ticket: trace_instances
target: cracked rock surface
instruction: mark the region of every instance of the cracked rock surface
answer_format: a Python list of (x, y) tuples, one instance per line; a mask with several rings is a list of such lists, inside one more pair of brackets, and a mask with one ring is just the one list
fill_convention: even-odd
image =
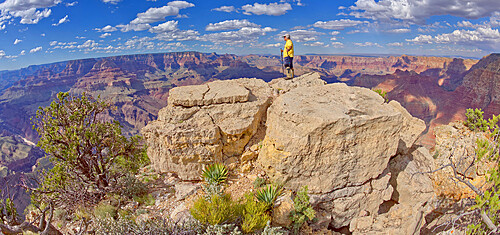
[(178, 87), (171, 90), (169, 96), (169, 105), (159, 111), (158, 119), (150, 123), (141, 131), (148, 145), (148, 155), (156, 169), (161, 172), (176, 172), (182, 180), (194, 180), (199, 179), (203, 165), (218, 162), (223, 162), (233, 156), (242, 154), (245, 146), (257, 130), (263, 118), (270, 103), (273, 92), (271, 87), (262, 80), (256, 79), (243, 78), (235, 80), (211, 82), (203, 85)]

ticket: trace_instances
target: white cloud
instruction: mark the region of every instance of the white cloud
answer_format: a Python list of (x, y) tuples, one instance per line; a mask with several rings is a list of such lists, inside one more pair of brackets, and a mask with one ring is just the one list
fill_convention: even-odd
[(31, 8), (31, 9), (19, 11), (13, 11), (9, 13), (14, 17), (20, 17), (21, 19), (20, 23), (23, 24), (37, 24), (41, 19), (49, 17), (51, 14), (51, 9), (45, 9), (42, 11), (37, 11), (36, 8)]
[(48, 44), (51, 46), (53, 46), (57, 45), (58, 42), (56, 41), (52, 41)]
[(340, 42), (332, 42), (330, 45), (336, 48), (340, 48), (344, 47), (344, 44)]
[[(4, 24), (6, 20), (17, 17), (21, 18), (20, 23), (23, 24), (37, 24), (41, 19), (49, 17), (52, 11), (48, 8), (56, 5), (62, 2), (60, 0), (7, 0), (0, 4), (0, 30), (6, 26)], [(36, 10), (42, 8), (44, 10)]]
[(53, 26), (57, 26), (61, 24), (69, 21), (68, 16), (67, 14), (66, 16), (62, 18), (58, 21), (59, 22), (51, 25)]
[(221, 31), (239, 29), (245, 27), (259, 27), (261, 26), (244, 19), (242, 20), (227, 20), (222, 22), (214, 23), (210, 23), (210, 24), (206, 26), (205, 30), (208, 31)]
[(353, 43), (354, 45), (362, 47), (382, 47), (377, 43), (369, 42), (365, 42), (363, 43)]
[(319, 35), (323, 35), (324, 33), (319, 32), (312, 30), (296, 30), (289, 33), (291, 37), (292, 41), (303, 42), (317, 41)]
[(137, 14), (137, 18), (131, 21), (130, 24), (143, 24), (152, 23), (160, 21), (164, 21), (166, 16), (174, 16), (179, 14), (179, 10), (195, 6), (194, 4), (184, 1), (174, 1), (167, 4), (168, 5), (158, 8), (150, 8), (145, 12)]
[(277, 48), (281, 47), (282, 44), (280, 43), (277, 43), (273, 44), (268, 44), (262, 46), (265, 48)]
[(66, 6), (71, 7), (76, 5), (77, 3), (78, 5), (78, 1), (74, 1), (76, 2), (66, 3)]
[(35, 48), (34, 48), (30, 50), (30, 53), (34, 53), (38, 52), (42, 50), (42, 47), (40, 46)]
[(220, 6), (222, 7), (212, 9), (212, 11), (216, 11), (227, 12), (227, 13), (236, 11), (235, 7), (233, 6)]
[(169, 6), (174, 7), (175, 7), (179, 9), (183, 9), (191, 7), (194, 7), (195, 5), (191, 3), (184, 1), (173, 1), (166, 4)]
[(474, 24), (473, 24), (469, 21), (461, 21), (463, 22), (459, 22), (458, 21), (457, 26), (463, 28), (465, 27), (470, 28), (474, 28)]
[(253, 14), (258, 15), (270, 15), (277, 16), (285, 14), (288, 10), (292, 10), (291, 4), (287, 3), (280, 4), (276, 3), (264, 4), (254, 3), (254, 5), (250, 5), (248, 4), (243, 6), (241, 10), (244, 10), (243, 14), (249, 15)]
[(342, 30), (348, 27), (352, 27), (365, 23), (369, 23), (366, 21), (361, 21), (346, 19), (342, 19), (338, 20), (334, 20), (330, 21), (323, 22), (325, 21), (318, 21), (312, 25), (315, 27), (324, 29), (337, 30)]
[(161, 33), (156, 35), (154, 39), (165, 41), (175, 41), (173, 40), (180, 41), (185, 41), (198, 40), (200, 39), (199, 34), (197, 31), (193, 30), (176, 30), (174, 31)]
[(101, 0), (105, 3), (116, 4), (122, 0)]
[(333, 31), (329, 33), (333, 36), (335, 36), (341, 33), (338, 31)]
[(231, 45), (239, 44), (251, 41), (254, 41), (260, 37), (265, 35), (269, 32), (273, 32), (275, 29), (268, 27), (263, 28), (255, 27), (243, 27), (237, 31), (221, 32), (219, 33), (207, 34), (202, 37), (203, 40), (210, 41), (216, 44), (223, 43)]
[(453, 1), (445, 0), (428, 0), (424, 1), (420, 0), (381, 0), (377, 1), (373, 0), (356, 0), (355, 5), (348, 8), (353, 11), (349, 14), (359, 18), (367, 18), (375, 20), (401, 20), (421, 24), (425, 24), (425, 20), (432, 16), (441, 15), (449, 15), (471, 19), (476, 19), (491, 16), (500, 9), (500, 1), (496, 0), (475, 0), (461, 1), (457, 0)]
[(420, 44), (430, 44), (434, 43), (443, 44), (457, 44), (461, 45), (474, 46), (482, 49), (493, 50), (497, 50), (500, 46), (500, 33), (498, 29), (487, 28), (485, 27), (472, 30), (456, 30), (451, 33), (440, 34), (436, 36), (426, 35), (420, 35), (412, 39), (407, 39), (406, 41), (415, 43)]
[(116, 26), (118, 29), (119, 27), (122, 32), (137, 31), (142, 31), (150, 29), (152, 27), (148, 24), (128, 24), (126, 25), (118, 25)]
[(118, 30), (117, 28), (110, 25), (108, 25), (102, 28), (95, 28), (94, 30), (101, 32), (113, 32)]
[(408, 33), (412, 31), (408, 28), (400, 28), (398, 29), (393, 29), (387, 30), (384, 32), (393, 33)]
[(81, 49), (84, 48), (94, 48), (98, 46), (99, 44), (97, 43), (93, 40), (87, 40), (86, 42), (80, 45), (76, 46), (76, 47)]
[(109, 33), (105, 33), (103, 34), (102, 34), (98, 37), (103, 38), (105, 38), (109, 36), (111, 36), (111, 34)]
[(171, 20), (173, 21), (168, 21), (157, 26), (153, 27), (150, 29), (148, 30), (152, 33), (162, 33), (171, 31), (178, 30), (177, 25), (178, 27), (178, 21), (177, 21)]
[(0, 58), (3, 58), (6, 54), (3, 50), (0, 50)]
[(23, 41), (19, 39), (15, 39), (14, 44), (15, 45), (19, 44), (19, 43)]
[(385, 45), (389, 46), (398, 47), (402, 47), (403, 45), (403, 43), (399, 42), (394, 42), (392, 43), (388, 43)]
[(310, 43), (304, 43), (304, 46), (322, 46), (326, 45), (322, 42), (314, 42)]
[(25, 55), (26, 53), (26, 51), (24, 50), (22, 50), (19, 55)]

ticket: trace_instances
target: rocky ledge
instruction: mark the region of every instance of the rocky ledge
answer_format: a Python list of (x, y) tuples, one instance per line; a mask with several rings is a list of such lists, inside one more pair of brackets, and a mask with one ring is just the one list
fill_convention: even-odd
[(287, 189), (294, 191), (307, 184), (311, 194), (311, 201), (317, 213), (318, 220), (312, 227), (318, 229), (336, 229), (347, 228), (354, 234), (378, 233), (405, 234), (418, 233), (425, 215), (432, 210), (430, 201), (435, 197), (429, 176), (418, 172), (429, 171), (432, 158), (427, 150), (413, 144), (426, 127), (423, 121), (413, 117), (397, 102), (384, 103), (384, 99), (371, 90), (357, 87), (349, 87), (344, 84), (325, 84), (315, 72), (289, 80), (277, 79), (267, 83), (258, 79), (243, 78), (229, 81), (217, 81), (197, 86), (176, 87), (170, 91), (168, 106), (160, 110), (158, 120), (151, 122), (141, 131), (148, 144), (148, 153), (157, 171), (175, 173), (183, 180), (198, 180), (203, 166), (216, 162), (221, 162), (244, 173), (253, 167), (261, 169), (273, 180), (284, 182)]

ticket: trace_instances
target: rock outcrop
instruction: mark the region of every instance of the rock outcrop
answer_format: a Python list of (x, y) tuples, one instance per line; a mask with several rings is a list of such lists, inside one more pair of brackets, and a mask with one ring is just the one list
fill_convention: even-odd
[(208, 83), (204, 85), (179, 87), (174, 89), (170, 92), (169, 105), (165, 108), (160, 110), (158, 120), (150, 123), (141, 131), (146, 139), (149, 147), (148, 154), (157, 170), (164, 172), (176, 172), (182, 179), (189, 180), (199, 179), (200, 173), (203, 165), (218, 162), (223, 162), (233, 156), (241, 155), (246, 145), (257, 130), (264, 118), (272, 96), (272, 89), (262, 80), (245, 78), (229, 81), (217, 81)]
[[(428, 201), (433, 198), (432, 183), (427, 175), (412, 176), (417, 172), (426, 172), (429, 153), (424, 149), (415, 147), (414, 143), (419, 135), (426, 128), (423, 121), (413, 117), (397, 102), (384, 103), (384, 99), (368, 89), (340, 84), (325, 85), (318, 74), (311, 73), (291, 80), (277, 79), (268, 84), (261, 80), (244, 78), (230, 81), (219, 81), (196, 86), (173, 88), (170, 93), (169, 105), (160, 111), (158, 120), (148, 124), (142, 132), (149, 145), (148, 152), (156, 169), (162, 172), (174, 172), (185, 180), (197, 180), (204, 165), (214, 162), (234, 163), (235, 156), (239, 162), (254, 161), (247, 155), (259, 153), (255, 163), (273, 180), (284, 182), (287, 189), (294, 191), (307, 184), (311, 194), (311, 201), (317, 213), (318, 223), (312, 226), (318, 229), (350, 227), (351, 232), (360, 233), (375, 231), (385, 221), (395, 219), (390, 231), (418, 231), (424, 215), (429, 212)], [(249, 139), (260, 140), (259, 148), (250, 147)], [(254, 135), (258, 132), (265, 132), (265, 135)]]

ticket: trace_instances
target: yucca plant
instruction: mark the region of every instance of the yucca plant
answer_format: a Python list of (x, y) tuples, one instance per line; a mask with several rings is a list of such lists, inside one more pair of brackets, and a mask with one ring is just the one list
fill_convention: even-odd
[(282, 192), (282, 186), (268, 185), (267, 187), (263, 188), (260, 190), (258, 190), (255, 196), (256, 197), (258, 201), (265, 203), (267, 207), (267, 210), (271, 210), (278, 196), (280, 196)]
[(228, 176), (228, 170), (226, 166), (220, 163), (217, 163), (210, 165), (205, 168), (202, 173), (202, 175), (205, 181), (209, 184), (214, 184), (214, 183), (218, 185), (222, 184), (227, 178)]

